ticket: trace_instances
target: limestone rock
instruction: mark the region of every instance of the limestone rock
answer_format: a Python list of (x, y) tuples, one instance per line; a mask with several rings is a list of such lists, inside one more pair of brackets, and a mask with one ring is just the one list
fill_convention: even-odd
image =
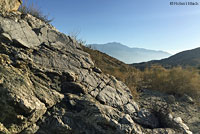
[(173, 120), (176, 124), (175, 125), (179, 128), (183, 130), (184, 134), (192, 134), (192, 133), (189, 129), (189, 127), (185, 124), (183, 122), (181, 118), (179, 117), (175, 117), (177, 118), (173, 118)]
[(99, 68), (95, 67), (94, 66), (93, 71), (98, 73), (102, 73), (101, 69)]
[(185, 94), (181, 97), (182, 102), (183, 101), (191, 104), (194, 104), (194, 100), (189, 96)]
[(22, 4), (22, 0), (1, 0), (0, 3), (0, 11), (7, 12), (13, 11), (17, 11), (21, 4)]
[(193, 132), (196, 133), (198, 133), (200, 126), (198, 126), (199, 122), (199, 121), (196, 117), (199, 115), (197, 111), (198, 111), (199, 107), (194, 105), (192, 104), (194, 103), (190, 103), (187, 101), (183, 101), (183, 98), (187, 97), (185, 96), (181, 97), (180, 100), (176, 98), (172, 95), (170, 95), (163, 93), (157, 92), (153, 92), (149, 90), (143, 90), (143, 92), (139, 95), (141, 95), (140, 100), (140, 106), (144, 108), (147, 108), (152, 110), (158, 115), (160, 115), (156, 117), (160, 120), (160, 124), (158, 125), (164, 126), (170, 128), (175, 128), (181, 130), (178, 132), (174, 132), (183, 134), (181, 133), (189, 134)]
[(21, 134), (33, 134), (37, 132), (39, 128), (40, 127), (35, 124), (34, 124), (30, 126), (21, 132), (23, 133)]
[(14, 20), (6, 18), (4, 18), (0, 16), (0, 23), (1, 31), (2, 31), (0, 36), (4, 37), (7, 40), (12, 42), (9, 43), (12, 43), (16, 45), (25, 47), (30, 48), (32, 48), (40, 45), (42, 43), (39, 40), (39, 39), (35, 33), (32, 29), (28, 24), (28, 23), (22, 20), (19, 22), (15, 22)]
[[(134, 130), (136, 132), (141, 133), (140, 126), (134, 123), (128, 112), (135, 112), (138, 107), (132, 98), (130, 92), (127, 92), (127, 87), (120, 82), (116, 80), (112, 82), (110, 78), (103, 74), (97, 68), (94, 72), (94, 65), (88, 54), (82, 51), (78, 43), (73, 40), (69, 37), (59, 32), (49, 25), (40, 21), (30, 15), (24, 16), (22, 20), (19, 14), (15, 14), (19, 21), (15, 21), (15, 16), (7, 17), (0, 16), (1, 40), (0, 47), (4, 49), (0, 49), (2, 63), (0, 66), (1, 76), (0, 95), (0, 108), (3, 109), (0, 113), (0, 121), (4, 127), (3, 131), (7, 131), (11, 133), (64, 133), (76, 133), (78, 134), (82, 132), (91, 133), (115, 133), (115, 129), (120, 133), (129, 133)], [(101, 96), (107, 100), (106, 104), (102, 104), (90, 95), (91, 91), (97, 92), (97, 97), (102, 89), (101, 95), (106, 94), (104, 91), (108, 91), (106, 86), (105, 90), (103, 85), (110, 84), (109, 88), (117, 91), (112, 94), (107, 94), (106, 98)], [(111, 98), (114, 96), (120, 96), (117, 98)], [(108, 102), (113, 99), (112, 103)], [(108, 126), (108, 130), (104, 128)], [(117, 88), (114, 87), (115, 83)], [(91, 126), (90, 130), (88, 126)]]
[(134, 121), (135, 121), (141, 125), (146, 127), (147, 128), (158, 128), (160, 124), (159, 125), (159, 121), (157, 117), (151, 112), (146, 109), (140, 109), (142, 110), (138, 111), (138, 116), (136, 117), (134, 117)]
[(5, 126), (1, 123), (0, 124), (0, 133), (3, 134), (10, 134), (10, 133)]

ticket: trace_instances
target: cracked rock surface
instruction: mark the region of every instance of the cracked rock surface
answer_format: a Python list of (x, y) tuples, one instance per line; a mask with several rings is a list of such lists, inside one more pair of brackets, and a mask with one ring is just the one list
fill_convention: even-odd
[(3, 12), (17, 11), (21, 4), (22, 4), (22, 0), (1, 0), (0, 3), (0, 11)]
[[(61, 33), (52, 26), (35, 18), (30, 15), (24, 15), (18, 13), (10, 13), (5, 16), (0, 16), (0, 110), (0, 133), (11, 134), (19, 133), (22, 134), (137, 134), (154, 133), (173, 134), (186, 132), (178, 127), (166, 125), (159, 129), (160, 119), (153, 113), (145, 109), (140, 109), (138, 104), (134, 100), (127, 86), (123, 83), (112, 76), (104, 74), (101, 70), (95, 67), (91, 59), (89, 54), (83, 51), (80, 44), (70, 37)], [(172, 119), (166, 114), (163, 118), (168, 119), (177, 126), (184, 126), (190, 134), (189, 128), (180, 118)]]

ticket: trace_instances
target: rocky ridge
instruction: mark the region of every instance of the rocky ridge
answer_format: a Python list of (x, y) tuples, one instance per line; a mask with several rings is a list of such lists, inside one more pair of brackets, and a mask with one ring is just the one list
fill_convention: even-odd
[(152, 133), (175, 134), (180, 133), (190, 134), (192, 133), (180, 117), (175, 117), (163, 108), (159, 116), (155, 113), (139, 106), (134, 100), (127, 86), (112, 76), (103, 74), (101, 70), (95, 67), (90, 57), (90, 55), (83, 51), (80, 44), (70, 37), (61, 33), (52, 26), (28, 14), (23, 14), (17, 12), (13, 13), (9, 13), (0, 16), (0, 110), (0, 133), (11, 134), (19, 133), (22, 134), (105, 134), (139, 134)]

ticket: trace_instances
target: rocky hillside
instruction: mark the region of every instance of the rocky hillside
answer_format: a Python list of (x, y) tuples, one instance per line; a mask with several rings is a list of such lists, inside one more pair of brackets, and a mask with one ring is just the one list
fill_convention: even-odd
[(89, 54), (83, 51), (79, 43), (78, 43), (70, 37), (61, 33), (52, 26), (43, 22), (32, 16), (17, 12), (13, 13), (8, 13), (0, 16), (0, 110), (0, 133), (7, 134), (146, 134), (150, 133), (159, 134), (174, 134), (183, 133), (190, 134), (192, 133), (180, 117), (176, 117), (161, 105), (160, 108), (163, 111), (158, 111), (152, 107), (154, 109), (149, 109), (141, 108), (134, 100), (128, 87), (123, 83), (119, 81), (113, 76), (104, 74), (101, 70), (94, 66)]
[(114, 76), (119, 80), (125, 83), (129, 88), (130, 89), (133, 96), (136, 97), (138, 96), (136, 89), (138, 84), (141, 80), (141, 71), (138, 70), (133, 67), (118, 60), (108, 55), (97, 50), (92, 49), (83, 45), (82, 46), (83, 50), (89, 54), (90, 54), (91, 58), (95, 64), (95, 66), (101, 69), (104, 73), (109, 74)]
[(158, 64), (163, 66), (166, 67), (182, 66), (185, 67), (187, 66), (200, 67), (200, 48), (196, 48), (196, 49), (189, 50), (178, 53), (168, 58), (160, 60), (156, 60), (147, 62), (132, 64), (134, 67), (144, 69), (145, 67), (150, 66), (154, 64)]
[[(194, 134), (199, 134), (200, 124), (199, 125), (200, 119), (200, 112), (199, 114), (200, 107), (199, 103), (200, 99), (195, 100), (195, 98), (193, 94), (191, 98), (185, 91), (185, 94), (182, 87), (182, 91), (178, 91), (178, 85), (174, 90), (175, 94), (170, 93), (167, 93), (158, 88), (159, 84), (155, 85), (155, 89), (145, 89), (139, 88), (138, 87), (137, 92), (134, 87), (140, 83), (140, 84), (147, 81), (145, 80), (141, 81), (140, 77), (144, 75), (148, 75), (144, 72), (138, 70), (133, 67), (126, 64), (114, 58), (109, 56), (106, 54), (99, 51), (88, 48), (83, 46), (83, 50), (90, 54), (91, 58), (95, 62), (95, 66), (98, 66), (102, 71), (112, 75), (121, 80), (128, 86), (132, 93), (136, 98), (137, 102), (139, 103), (140, 109), (141, 109), (145, 110), (142, 112), (148, 112), (147, 108), (148, 109), (152, 110), (157, 113), (159, 117), (159, 111), (164, 109), (168, 111), (177, 117), (181, 117), (187, 124), (191, 130)], [(190, 89), (195, 89), (190, 87), (190, 88), (185, 89), (191, 93), (194, 92)], [(190, 73), (186, 75), (190, 78), (188, 79), (194, 78), (189, 75)], [(167, 90), (171, 90), (169, 88), (170, 87), (173, 89), (172, 86), (170, 86), (169, 85)], [(179, 70), (179, 73), (184, 73), (181, 75), (185, 75), (184, 71), (180, 72)], [(163, 127), (162, 121), (161, 120), (161, 127)], [(194, 88), (198, 87), (196, 83)], [(165, 83), (167, 83), (167, 81), (166, 81), (162, 78)], [(178, 93), (184, 94), (182, 95), (178, 95)], [(194, 95), (198, 94), (196, 91)], [(143, 133), (150, 133), (147, 131)], [(162, 75), (162, 72), (158, 73)], [(188, 81), (186, 85), (189, 85)], [(161, 87), (165, 85), (161, 84), (162, 85)], [(178, 83), (177, 78), (176, 81)]]

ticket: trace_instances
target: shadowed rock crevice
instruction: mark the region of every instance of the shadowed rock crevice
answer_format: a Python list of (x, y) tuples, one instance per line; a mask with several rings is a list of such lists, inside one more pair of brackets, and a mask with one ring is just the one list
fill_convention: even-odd
[(164, 111), (148, 110), (142, 109), (142, 110), (138, 112), (138, 117), (134, 117), (133, 119), (136, 123), (140, 124), (143, 128), (151, 129), (162, 128), (172, 128), (172, 129), (174, 128), (172, 124), (171, 126), (168, 118), (168, 114), (170, 114), (166, 112), (168, 111), (162, 112)]

